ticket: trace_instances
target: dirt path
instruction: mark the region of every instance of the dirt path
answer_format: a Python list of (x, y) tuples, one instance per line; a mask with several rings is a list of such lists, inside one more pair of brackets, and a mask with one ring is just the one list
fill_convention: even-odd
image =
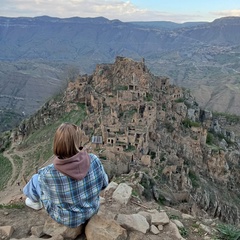
[[(15, 148), (14, 144), (10, 150), (4, 152), (4, 157), (5, 157), (11, 162), (12, 166), (12, 174), (10, 179), (7, 184), (7, 186), (4, 190), (0, 192), (0, 204), (5, 204), (15, 200), (21, 199), (23, 197), (22, 192), (22, 190), (26, 183), (26, 179), (24, 175), (26, 167), (26, 161), (24, 161), (24, 156), (29, 152), (34, 151), (31, 149), (26, 150), (28, 151), (19, 151)], [(40, 166), (38, 167), (39, 169), (47, 165), (52, 163), (54, 156), (52, 156)], [(22, 159), (22, 163), (20, 168), (19, 169), (19, 164), (17, 167), (16, 165), (16, 159), (14, 159), (14, 156), (18, 156)], [(38, 146), (37, 145), (33, 148), (37, 148)], [(34, 175), (34, 170), (33, 173)]]
[(5, 151), (3, 154), (3, 156), (9, 160), (11, 162), (12, 166), (12, 174), (10, 180), (8, 181), (7, 188), (11, 186), (12, 185), (13, 185), (15, 177), (17, 174), (16, 167), (14, 163), (14, 159), (13, 161), (12, 156), (7, 152), (9, 151)]

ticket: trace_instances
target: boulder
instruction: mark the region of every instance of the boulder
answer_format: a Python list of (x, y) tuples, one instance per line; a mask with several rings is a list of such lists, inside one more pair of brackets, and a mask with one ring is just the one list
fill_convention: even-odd
[(150, 218), (151, 220), (150, 222), (156, 226), (160, 225), (164, 225), (168, 223), (169, 223), (170, 220), (169, 219), (168, 214), (167, 216), (166, 212), (162, 211), (160, 212), (155, 209), (151, 210), (145, 211), (142, 211), (138, 213), (144, 216), (148, 219)]
[(127, 204), (129, 201), (131, 197), (132, 191), (132, 187), (131, 187), (124, 183), (120, 183), (122, 184), (119, 184), (117, 188), (113, 193), (112, 198), (116, 201), (122, 204), (127, 205)]
[(74, 228), (70, 228), (61, 224), (60, 224), (55, 221), (50, 217), (49, 216), (45, 223), (43, 229), (43, 233), (53, 237), (58, 237), (62, 236), (64, 239), (68, 239), (69, 240), (74, 239), (79, 235), (82, 233), (83, 225), (81, 225), (78, 227)]
[(144, 216), (143, 216), (139, 214), (133, 214), (129, 215), (125, 214), (120, 214), (117, 216), (117, 220), (116, 220), (120, 225), (129, 230), (133, 230), (138, 231), (144, 233), (146, 233), (149, 228), (149, 224)]
[(0, 235), (1, 239), (6, 239), (4, 238), (9, 239), (10, 239), (12, 235), (13, 231), (14, 233), (14, 228), (11, 226), (0, 226)]
[(110, 220), (98, 215), (94, 215), (89, 221), (85, 229), (85, 233), (87, 240), (97, 240), (95, 239), (104, 240), (123, 240), (127, 239), (127, 234), (126, 230), (119, 225), (115, 220)]

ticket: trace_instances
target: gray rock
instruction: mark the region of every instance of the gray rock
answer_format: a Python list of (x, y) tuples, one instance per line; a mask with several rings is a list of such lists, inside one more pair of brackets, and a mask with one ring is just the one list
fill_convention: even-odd
[(122, 204), (125, 204), (126, 205), (129, 201), (131, 197), (132, 191), (132, 187), (131, 187), (124, 183), (121, 183), (113, 193), (112, 198), (116, 201)]
[(144, 233), (146, 233), (149, 228), (149, 224), (144, 216), (143, 216), (139, 214), (133, 214), (129, 215), (123, 214), (119, 214), (116, 221), (122, 226), (127, 229), (131, 230), (135, 230)]

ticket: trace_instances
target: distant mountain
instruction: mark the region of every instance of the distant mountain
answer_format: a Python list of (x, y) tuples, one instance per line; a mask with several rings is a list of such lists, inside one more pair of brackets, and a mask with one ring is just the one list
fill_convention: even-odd
[(137, 22), (130, 22), (133, 24), (137, 26), (139, 26), (147, 28), (156, 29), (160, 29), (164, 30), (175, 29), (187, 27), (192, 27), (201, 25), (209, 23), (207, 22), (195, 22), (177, 23), (169, 21), (149, 21), (147, 22), (143, 21), (139, 21)]
[(103, 17), (93, 18), (69, 18), (63, 19), (44, 16), (32, 18), (14, 18), (0, 17), (0, 95), (1, 99), (0, 106), (1, 114), (4, 114), (6, 108), (19, 115), (24, 112), (27, 116), (35, 111), (45, 102), (47, 98), (60, 91), (73, 76), (82, 73), (89, 73), (95, 68), (96, 64), (114, 61), (116, 56), (124, 56), (139, 60), (144, 58), (147, 66), (155, 75), (164, 75), (171, 78), (172, 83), (191, 89), (201, 106), (216, 111), (225, 111), (232, 113), (240, 114), (239, 100), (240, 44), (240, 18), (236, 17), (221, 18), (209, 23), (191, 23), (177, 24), (169, 22), (156, 22), (142, 23), (122, 22), (118, 20), (109, 20)]

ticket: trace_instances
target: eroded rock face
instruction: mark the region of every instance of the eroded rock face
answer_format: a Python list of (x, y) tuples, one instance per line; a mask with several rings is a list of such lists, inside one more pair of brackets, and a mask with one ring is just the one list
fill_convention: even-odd
[(210, 190), (200, 189), (202, 190), (199, 189), (193, 196), (195, 200), (199, 205), (201, 208), (208, 212), (214, 217), (220, 218), (224, 221), (232, 224), (240, 222), (239, 221), (239, 209), (231, 203), (230, 199), (231, 197), (230, 195), (225, 197), (225, 199), (220, 198), (219, 195), (221, 193), (217, 192), (220, 190), (216, 190), (216, 192)]

